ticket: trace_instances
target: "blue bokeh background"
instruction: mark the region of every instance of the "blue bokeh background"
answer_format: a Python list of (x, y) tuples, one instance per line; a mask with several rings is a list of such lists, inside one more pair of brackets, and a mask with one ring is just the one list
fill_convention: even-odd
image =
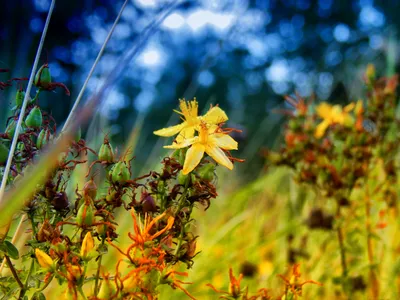
[[(231, 115), (231, 124), (243, 129), (242, 142), (243, 155), (251, 160), (263, 146), (273, 146), (281, 128), (283, 116), (276, 111), (286, 107), (282, 95), (297, 93), (301, 96), (342, 103), (354, 100), (363, 94), (362, 75), (367, 63), (375, 63), (381, 75), (394, 74), (398, 61), (397, 16), (400, 11), (400, 1), (344, 0), (252, 0), (200, 0), (196, 1), (174, 1), (175, 8), (152, 33), (135, 59), (125, 66), (123, 74), (98, 110), (111, 122), (110, 132), (117, 141), (126, 138), (138, 116), (144, 117), (146, 126), (142, 129), (142, 148), (150, 147), (153, 130), (163, 127), (170, 120), (172, 108), (176, 108), (178, 98), (196, 96), (202, 108), (218, 103)], [(72, 96), (68, 97), (60, 92), (44, 96), (39, 100), (48, 107), (59, 122), (64, 120), (123, 2), (119, 1), (70, 0), (57, 2), (41, 61), (49, 62), (54, 81), (63, 82), (71, 89)], [(0, 68), (11, 68), (11, 74), (1, 74), (0, 80), (28, 75), (51, 0), (2, 1), (0, 16)], [(127, 6), (90, 84), (87, 95), (94, 93), (110, 70), (118, 63), (120, 56), (136, 44), (145, 29), (173, 2), (162, 0), (131, 0)], [(0, 92), (1, 107), (9, 107), (15, 88)]]

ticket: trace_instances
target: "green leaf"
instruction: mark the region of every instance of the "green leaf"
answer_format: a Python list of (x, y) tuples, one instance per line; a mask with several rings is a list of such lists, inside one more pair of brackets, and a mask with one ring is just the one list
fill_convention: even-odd
[(8, 241), (4, 241), (4, 245), (6, 246), (7, 252), (6, 252), (9, 257), (15, 260), (18, 259), (19, 259), (19, 254), (18, 250), (12, 243)]

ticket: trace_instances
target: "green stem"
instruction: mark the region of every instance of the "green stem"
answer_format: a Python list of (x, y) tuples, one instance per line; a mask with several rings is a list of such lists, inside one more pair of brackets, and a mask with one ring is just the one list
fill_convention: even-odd
[[(98, 261), (98, 265), (96, 274), (94, 290), (94, 296), (96, 297), (99, 291), (99, 281), (101, 265), (103, 254), (101, 254), (99, 259)], [(103, 237), (100, 247), (103, 247), (105, 239)]]
[(32, 258), (30, 268), (25, 280), (24, 285), (20, 292), (19, 299), (23, 299), (24, 296), (26, 292), (29, 288), (28, 286), (30, 277), (32, 273), (34, 268), (35, 260), (33, 259)]
[[(342, 268), (342, 274), (343, 278), (346, 278), (348, 274), (346, 259), (346, 255), (344, 245), (344, 240), (343, 231), (341, 226), (338, 226), (337, 231), (338, 240), (339, 244), (341, 260)], [(336, 217), (339, 218), (341, 217), (341, 212), (339, 203), (336, 205), (338, 205), (337, 210)]]
[(83, 299), (87, 300), (86, 294), (85, 296), (83, 289), (82, 290), (82, 286), (78, 286), (80, 287), (77, 287), (78, 292), (80, 293)]
[(176, 210), (174, 214), (175, 215), (177, 215), (184, 206), (185, 205), (186, 197), (188, 193), (188, 190), (186, 186), (185, 189), (178, 201), (178, 205)]
[(40, 293), (38, 292), (42, 292), (45, 288), (46, 289), (53, 279), (54, 278), (54, 274), (52, 274), (52, 275), (48, 281), (46, 282), (45, 282), (44, 286), (40, 288), (35, 290), (35, 292)]
[(10, 269), (14, 278), (17, 282), (20, 288), (23, 289), (24, 287), (24, 285), (23, 284), (19, 278), (17, 273), (9, 257), (10, 256), (4, 255), (8, 266)]

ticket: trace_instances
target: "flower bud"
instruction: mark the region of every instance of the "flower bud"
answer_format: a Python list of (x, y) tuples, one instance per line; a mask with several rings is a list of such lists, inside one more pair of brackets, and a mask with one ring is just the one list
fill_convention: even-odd
[(93, 223), (94, 215), (92, 206), (89, 204), (86, 203), (82, 204), (78, 211), (76, 219), (79, 226), (91, 226)]
[(181, 170), (178, 174), (177, 179), (178, 179), (178, 183), (181, 185), (185, 185), (186, 182), (188, 178), (188, 175), (183, 174), (183, 173)]
[(39, 265), (43, 268), (48, 269), (52, 269), (54, 266), (54, 262), (50, 256), (38, 248), (36, 248), (35, 251), (35, 255), (38, 261)]
[(69, 206), (69, 201), (66, 192), (62, 191), (63, 192), (58, 192), (56, 193), (51, 201), (51, 203), (53, 206), (55, 210), (60, 211), (67, 209)]
[(69, 282), (75, 282), (79, 280), (81, 278), (82, 274), (82, 269), (78, 266), (73, 265), (69, 265), (68, 267), (67, 265), (67, 278)]
[(30, 112), (26, 118), (25, 123), (28, 127), (35, 128), (39, 128), (42, 124), (42, 114), (39, 108), (39, 107), (35, 106)]
[(115, 164), (110, 171), (111, 174), (110, 175), (112, 181), (116, 183), (117, 182), (122, 184), (126, 182), (126, 181), (130, 179), (130, 172), (128, 167), (126, 163), (122, 161), (120, 161)]
[(105, 161), (111, 163), (114, 161), (114, 154), (110, 143), (109, 143), (106, 139), (100, 148), (98, 157), (100, 161)]
[(42, 149), (49, 141), (51, 137), (50, 131), (47, 129), (42, 129), (39, 134), (37, 139), (36, 144), (37, 149)]
[(8, 146), (7, 148), (4, 144), (0, 143), (0, 165), (4, 165), (6, 162), (8, 157), (9, 151)]
[(82, 242), (80, 254), (83, 259), (87, 259), (88, 258), (88, 254), (94, 249), (94, 241), (92, 236), (90, 232), (87, 232)]
[(11, 120), (7, 127), (5, 132), (8, 138), (8, 139), (12, 139), (15, 133), (16, 125), (16, 123), (14, 119), (12, 120)]
[(22, 106), (25, 95), (25, 92), (21, 90), (18, 90), (16, 94), (15, 101), (16, 101), (16, 105), (19, 109)]
[(215, 165), (211, 163), (207, 163), (199, 168), (197, 171), (197, 173), (200, 177), (202, 179), (206, 181), (212, 181), (214, 178)]
[(49, 88), (51, 84), (51, 74), (47, 63), (41, 66), (41, 67), (36, 74), (34, 81), (34, 85), (38, 87), (41, 87), (45, 89)]
[(105, 236), (106, 238), (107, 229), (107, 225), (103, 224), (100, 224), (96, 226), (96, 230), (99, 236), (104, 238)]
[(154, 199), (149, 193), (145, 192), (143, 192), (141, 196), (142, 209), (144, 213), (152, 212), (156, 212), (157, 211), (157, 207), (156, 203)]
[(97, 187), (93, 179), (92, 179), (85, 183), (85, 184), (83, 188), (83, 192), (84, 196), (90, 197), (93, 200), (95, 200), (97, 193)]
[(111, 299), (115, 293), (116, 291), (114, 283), (107, 278), (102, 282), (101, 287), (97, 296), (98, 299), (104, 300)]

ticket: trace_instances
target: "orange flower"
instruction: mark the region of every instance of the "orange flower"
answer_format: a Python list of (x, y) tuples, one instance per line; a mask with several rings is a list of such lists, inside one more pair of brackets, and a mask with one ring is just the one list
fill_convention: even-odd
[(307, 280), (303, 282), (298, 282), (301, 276), (300, 269), (299, 271), (300, 265), (301, 264), (294, 264), (292, 270), (292, 274), (290, 278), (288, 278), (284, 276), (279, 274), (278, 276), (282, 279), (283, 279), (285, 283), (286, 289), (287, 290), (292, 292), (294, 296), (294, 299), (298, 299), (298, 296), (302, 296), (302, 286), (308, 283), (316, 284), (322, 286), (322, 284), (318, 282), (311, 280)]

